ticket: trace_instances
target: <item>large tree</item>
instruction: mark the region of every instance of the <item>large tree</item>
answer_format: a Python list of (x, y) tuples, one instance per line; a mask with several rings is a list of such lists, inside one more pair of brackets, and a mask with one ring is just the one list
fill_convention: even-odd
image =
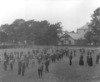
[[(96, 45), (100, 44), (100, 7), (98, 8), (94, 11), (94, 12), (91, 17), (92, 17), (91, 24), (90, 22), (89, 27), (91, 29), (88, 34), (87, 32), (85, 36), (87, 36), (85, 38), (89, 41), (93, 43)], [(90, 40), (91, 40), (92, 41), (90, 41)]]
[(93, 42), (93, 35), (91, 31), (87, 32), (84, 36), (85, 38), (87, 43), (90, 44)]
[(61, 23), (59, 22), (55, 24), (51, 24), (45, 34), (45, 38), (47, 45), (57, 45), (57, 44), (60, 39), (59, 34), (62, 34), (62, 30)]

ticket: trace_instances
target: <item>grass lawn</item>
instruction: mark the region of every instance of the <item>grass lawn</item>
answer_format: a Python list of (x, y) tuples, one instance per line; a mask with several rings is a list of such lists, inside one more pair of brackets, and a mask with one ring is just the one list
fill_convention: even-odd
[(14, 68), (14, 69), (12, 72), (9, 67), (7, 71), (5, 71), (3, 70), (3, 66), (1, 63), (0, 68), (0, 82), (100, 82), (100, 64), (98, 65), (95, 64), (95, 55), (93, 56), (94, 64), (92, 67), (89, 67), (86, 62), (86, 56), (84, 56), (85, 65), (83, 66), (79, 66), (78, 64), (79, 58), (79, 54), (77, 51), (77, 54), (75, 58), (73, 58), (73, 65), (71, 66), (69, 66), (69, 59), (66, 57), (65, 57), (60, 61), (55, 62), (57, 63), (51, 63), (50, 66), (50, 72), (48, 73), (43, 72), (43, 78), (41, 79), (38, 78), (37, 70), (36, 66), (37, 68), (37, 64), (33, 64), (35, 65), (32, 67), (30, 66), (27, 70), (26, 68), (25, 76), (21, 76), (20, 74), (20, 77), (17, 73), (18, 68), (17, 63), (15, 63)]

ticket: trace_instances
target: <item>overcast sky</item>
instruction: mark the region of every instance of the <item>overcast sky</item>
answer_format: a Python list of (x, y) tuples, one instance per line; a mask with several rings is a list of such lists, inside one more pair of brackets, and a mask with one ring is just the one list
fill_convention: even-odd
[(70, 31), (75, 30), (80, 27), (84, 25), (88, 22), (90, 21), (91, 17), (90, 17), (93, 12), (96, 8), (100, 7), (100, 0), (0, 0), (0, 25), (7, 23), (9, 24), (13, 22), (15, 19), (19, 19), (22, 18), (20, 19), (30, 20), (32, 19), (40, 21), (43, 20), (47, 20), (51, 23), (61, 22), (64, 29), (65, 30), (66, 30)]

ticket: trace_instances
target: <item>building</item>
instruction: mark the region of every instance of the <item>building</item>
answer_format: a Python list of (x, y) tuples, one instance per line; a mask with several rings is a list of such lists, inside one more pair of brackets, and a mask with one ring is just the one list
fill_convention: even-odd
[(60, 37), (59, 45), (75, 45), (75, 40), (71, 37), (69, 36), (71, 35), (69, 35), (66, 33)]
[(89, 31), (90, 31), (90, 29), (88, 25), (88, 22), (86, 25), (82, 26), (82, 27), (77, 29), (77, 33), (80, 37), (80, 39), (84, 39), (84, 35)]
[(65, 33), (61, 36), (60, 41), (60, 46), (61, 44), (66, 45), (74, 45), (78, 42), (75, 41), (80, 40), (84, 40), (85, 39), (84, 35), (89, 31), (90, 31), (90, 28), (88, 26), (88, 22), (87, 24), (79, 28), (78, 28), (76, 32), (71, 32), (65, 31)]
[(90, 29), (88, 25), (88, 22), (87, 24), (79, 28), (78, 28), (76, 32), (68, 32), (67, 34), (71, 36), (72, 38), (76, 40), (80, 39), (84, 39), (85, 37), (84, 36), (89, 30), (90, 32)]

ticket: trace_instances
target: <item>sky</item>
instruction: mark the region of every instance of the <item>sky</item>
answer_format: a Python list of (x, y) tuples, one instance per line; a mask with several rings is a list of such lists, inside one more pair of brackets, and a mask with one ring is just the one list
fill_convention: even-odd
[(0, 26), (4, 24), (10, 24), (16, 19), (25, 19), (27, 22), (27, 20), (31, 20), (33, 19), (37, 21), (46, 20), (47, 20), (51, 23), (55, 23), (59, 22), (63, 23), (61, 25), (63, 28), (63, 30), (72, 31), (76, 31), (77, 28), (79, 28), (84, 25), (88, 22), (90, 22), (91, 18), (91, 14), (92, 15), (94, 10), (99, 7), (100, 7), (100, 0), (0, 0)]

